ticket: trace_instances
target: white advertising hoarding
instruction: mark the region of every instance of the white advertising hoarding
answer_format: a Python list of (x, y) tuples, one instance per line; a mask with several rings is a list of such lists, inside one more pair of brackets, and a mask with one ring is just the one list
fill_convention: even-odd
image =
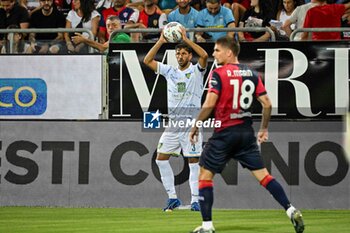
[(101, 55), (81, 56), (64, 55), (50, 56), (36, 56), (0, 56), (0, 118), (13, 119), (98, 119), (102, 108), (102, 62), (103, 60)]

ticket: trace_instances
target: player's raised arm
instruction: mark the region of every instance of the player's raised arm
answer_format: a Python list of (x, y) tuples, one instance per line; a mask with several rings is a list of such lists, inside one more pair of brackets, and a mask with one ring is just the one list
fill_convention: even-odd
[(158, 61), (154, 60), (155, 56), (163, 44), (167, 42), (166, 41), (163, 35), (163, 31), (158, 41), (156, 43), (150, 50), (145, 57), (143, 61), (143, 63), (153, 70), (153, 71), (157, 71), (157, 62)]
[(189, 39), (186, 34), (186, 30), (183, 26), (181, 29), (182, 37), (183, 42), (187, 44), (196, 52), (199, 57), (198, 63), (199, 63), (202, 68), (206, 68), (207, 64), (208, 55), (206, 51), (201, 47)]

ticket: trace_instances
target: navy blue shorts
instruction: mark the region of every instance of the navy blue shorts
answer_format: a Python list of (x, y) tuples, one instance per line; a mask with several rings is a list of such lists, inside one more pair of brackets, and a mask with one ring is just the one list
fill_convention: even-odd
[(232, 158), (240, 162), (240, 163), (244, 168), (248, 168), (250, 170), (256, 170), (260, 169), (265, 168), (260, 152), (255, 135), (254, 131), (250, 124), (242, 124), (240, 125), (232, 126), (218, 132), (214, 132), (212, 136), (204, 146), (202, 154), (200, 158), (200, 165), (209, 170), (215, 173), (221, 173), (225, 167), (227, 162)]

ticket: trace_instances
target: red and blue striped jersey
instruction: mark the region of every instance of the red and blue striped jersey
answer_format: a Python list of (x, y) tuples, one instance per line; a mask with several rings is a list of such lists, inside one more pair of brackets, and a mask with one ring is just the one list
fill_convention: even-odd
[(219, 131), (230, 126), (242, 124), (247, 120), (251, 121), (251, 107), (254, 99), (258, 97), (266, 94), (266, 90), (262, 82), (260, 75), (255, 71), (250, 69), (247, 65), (239, 64), (227, 64), (212, 71), (209, 84), (209, 92), (215, 92), (219, 97), (215, 109), (215, 121), (221, 121), (221, 128), (215, 130)]

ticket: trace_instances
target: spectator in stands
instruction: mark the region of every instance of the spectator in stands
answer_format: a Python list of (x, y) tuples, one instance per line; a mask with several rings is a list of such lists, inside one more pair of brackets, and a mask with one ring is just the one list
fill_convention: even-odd
[(40, 3), (36, 1), (20, 0), (19, 1), (19, 5), (23, 7), (28, 10), (29, 15), (30, 15), (35, 11), (39, 9), (40, 9)]
[[(52, 0), (40, 0), (40, 10), (34, 11), (30, 19), (30, 28), (65, 28), (65, 17), (57, 8)], [(62, 33), (30, 33), (29, 40), (31, 44), (35, 44), (39, 54), (51, 53), (55, 54), (62, 50), (64, 37)]]
[[(106, 52), (109, 46), (109, 41), (107, 41), (103, 44), (85, 37), (81, 34), (79, 33), (75, 33), (75, 36), (72, 37), (72, 41), (76, 44), (84, 43), (92, 47), (97, 49), (102, 53)], [(118, 17), (113, 15), (112, 15), (107, 18), (106, 23), (107, 30), (108, 34), (112, 34), (112, 32), (116, 30), (121, 29), (121, 23)], [(130, 36), (125, 33), (121, 32), (119, 32), (112, 38), (112, 42), (119, 43), (128, 43), (131, 41)]]
[[(206, 0), (206, 8), (200, 11), (198, 15), (197, 23), (197, 27), (206, 28), (235, 28), (235, 20), (231, 10), (227, 8), (222, 6), (220, 0)], [(234, 36), (234, 32), (209, 32), (211, 31), (205, 33), (201, 32), (197, 32), (195, 35), (197, 42), (205, 42), (206, 40), (210, 40), (215, 41), (219, 38), (227, 34), (230, 38)]]
[(177, 4), (178, 4), (178, 8), (169, 13), (168, 18), (168, 22), (178, 22), (182, 24), (185, 28), (195, 28), (196, 26), (196, 20), (198, 16), (198, 11), (192, 7), (191, 6), (190, 4), (191, 0), (176, 0)]
[[(161, 11), (157, 6), (156, 4), (156, 0), (143, 0), (144, 4), (144, 8), (140, 13), (138, 22), (134, 25), (128, 25), (127, 29), (128, 28), (163, 28), (167, 23), (167, 18), (166, 14)], [(160, 33), (143, 33), (142, 36), (144, 40), (158, 40)]]
[(99, 0), (99, 1), (95, 7), (98, 12), (102, 15), (102, 11), (105, 9), (107, 9), (113, 7), (113, 5), (114, 1), (112, 0)]
[[(311, 0), (311, 2), (297, 6), (296, 8), (291, 15), (289, 19), (285, 20), (284, 25), (283, 23), (282, 28), (286, 33), (289, 38), (292, 32), (292, 27), (291, 25), (295, 24), (296, 26), (294, 30), (296, 29), (303, 28), (304, 23), (306, 14), (309, 9), (318, 5), (320, 3), (316, 0)], [(302, 35), (301, 33), (297, 33), (294, 38), (294, 40), (299, 41), (301, 40)]]
[[(4, 54), (31, 54), (33, 50), (29, 43), (25, 43), (24, 39), (24, 35), (21, 33), (9, 33), (7, 36), (7, 40), (5, 40), (4, 45), (1, 50), (1, 53)], [(11, 25), (7, 28), (10, 29), (19, 29), (19, 26), (17, 25)], [(11, 41), (11, 36), (13, 36), (12, 53), (10, 46), (11, 46), (10, 39)]]
[(250, 8), (251, 0), (237, 0), (232, 2), (231, 8), (233, 12), (236, 22), (236, 23), (238, 26), (241, 19), (246, 11), (246, 10)]
[[(107, 30), (109, 34), (118, 29), (121, 29), (121, 24), (119, 18), (116, 16), (110, 16), (107, 20)], [(113, 36), (111, 40), (111, 42), (116, 43), (127, 43), (131, 42), (131, 37), (127, 34), (123, 32), (119, 32)]]
[(164, 13), (169, 14), (174, 8), (175, 10), (176, 4), (177, 6), (176, 1), (172, 0), (158, 0), (158, 3), (157, 4), (161, 11), (162, 10)]
[[(282, 9), (283, 5), (283, 0), (268, 0), (271, 1), (272, 9), (272, 19), (277, 19), (278, 12)], [(305, 0), (297, 0), (298, 2), (298, 4), (296, 5), (300, 5), (305, 4)]]
[(206, 8), (206, 0), (192, 0), (191, 2), (191, 6), (197, 10), (198, 11), (199, 11)]
[[(276, 21), (270, 21), (272, 27), (276, 33), (276, 36), (277, 40), (281, 40), (281, 39), (285, 40), (289, 40), (289, 35), (283, 30), (282, 25), (284, 25), (285, 21), (290, 18), (293, 12), (297, 6), (301, 5), (305, 2), (304, 1), (298, 0), (282, 0), (284, 1), (279, 1), (281, 2), (279, 12), (278, 10)], [(289, 27), (292, 32), (295, 29), (296, 25), (292, 23)]]
[[(29, 15), (26, 9), (19, 5), (16, 1), (17, 0), (0, 0), (0, 29), (5, 29), (9, 27), (11, 25), (17, 25), (21, 28), (24, 29), (28, 28), (29, 24)], [(2, 34), (0, 34), (0, 48), (1, 48), (4, 42), (5, 36)]]
[(143, 7), (143, 0), (128, 0), (127, 7), (129, 7), (137, 9), (138, 11), (142, 11)]
[(232, 9), (235, 21), (235, 24), (238, 25), (241, 18), (244, 14), (245, 11), (250, 8), (250, 5), (251, 1), (249, 0), (221, 0), (222, 5), (229, 8), (230, 9)]
[[(240, 23), (240, 27), (252, 28), (257, 27), (270, 27), (270, 23), (269, 23), (272, 18), (271, 6), (271, 2), (267, 0), (251, 0), (251, 6), (245, 13)], [(270, 33), (266, 32), (239, 32), (239, 41), (249, 41), (260, 42), (269, 41), (270, 37), (271, 37)]]
[(24, 29), (28, 28), (29, 24), (29, 15), (26, 9), (18, 4), (15, 0), (0, 0), (0, 7), (1, 5), (0, 12), (0, 28), (4, 29), (11, 25), (17, 25), (21, 28)]
[[(92, 0), (73, 0), (74, 9), (69, 12), (66, 18), (66, 28), (84, 28), (92, 31), (94, 38), (97, 34), (99, 21), (100, 19), (100, 15), (95, 9), (94, 4)], [(87, 52), (87, 47), (82, 43), (74, 46), (71, 40), (71, 36), (75, 34), (64, 33), (66, 43), (68, 52), (72, 52), (77, 53)], [(89, 35), (84, 32), (82, 36), (89, 37)]]
[(100, 43), (104, 43), (104, 42), (109, 40), (109, 34), (107, 33), (106, 24), (106, 20), (108, 16), (113, 15), (118, 16), (121, 22), (122, 28), (123, 28), (127, 25), (131, 25), (136, 23), (138, 21), (139, 15), (139, 11), (135, 9), (126, 6), (127, 3), (126, 0), (114, 0), (114, 4), (113, 7), (103, 10), (101, 19), (99, 23), (99, 31), (98, 38)]
[[(306, 13), (304, 24), (304, 28), (337, 28), (341, 27), (341, 21), (342, 17), (346, 12), (346, 11), (350, 9), (350, 3), (342, 4), (327, 4), (327, 0), (318, 0), (320, 3), (320, 5), (312, 8)], [(341, 32), (302, 32), (302, 40), (308, 40), (310, 33), (313, 40), (341, 40)]]

